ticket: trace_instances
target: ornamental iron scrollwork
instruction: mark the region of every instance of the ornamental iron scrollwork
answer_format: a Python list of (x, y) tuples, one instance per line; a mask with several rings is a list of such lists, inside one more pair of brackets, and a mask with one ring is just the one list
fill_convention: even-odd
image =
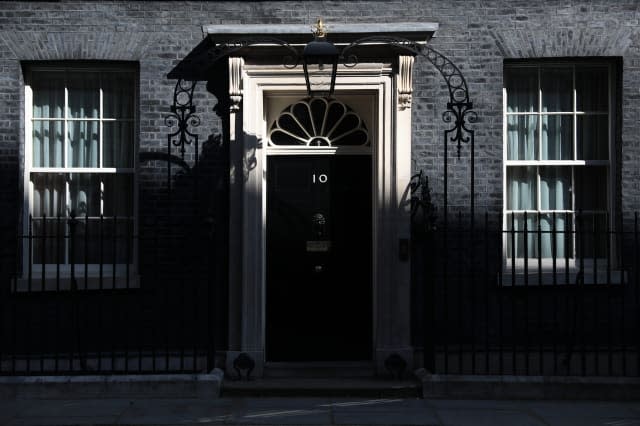
[(382, 44), (395, 47), (404, 52), (426, 58), (438, 71), (446, 82), (449, 94), (449, 101), (446, 105), (447, 109), (443, 112), (442, 118), (445, 123), (452, 123), (453, 127), (445, 131), (445, 136), (449, 142), (457, 143), (457, 154), (460, 158), (461, 144), (471, 142), (474, 137), (474, 130), (467, 127), (466, 123), (473, 123), (477, 121), (477, 115), (473, 108), (473, 104), (470, 100), (468, 85), (460, 69), (446, 56), (429, 46), (423, 46), (404, 38), (389, 36), (371, 36), (354, 41), (342, 50), (341, 55), (343, 63), (347, 66), (355, 66), (358, 62), (358, 57), (352, 51), (359, 47), (377, 44)]
[[(449, 101), (442, 115), (443, 122), (453, 125), (444, 131), (444, 208), (446, 217), (447, 205), (448, 144), (452, 142), (456, 145), (458, 158), (460, 155), (462, 143), (470, 145), (471, 209), (473, 215), (474, 203), (474, 130), (468, 127), (468, 123), (477, 122), (477, 115), (473, 108), (466, 80), (460, 69), (446, 56), (429, 46), (423, 46), (405, 38), (392, 36), (371, 36), (359, 39), (344, 47), (340, 53), (340, 61), (344, 66), (355, 67), (359, 61), (355, 53), (358, 47), (364, 47), (374, 45), (382, 45), (394, 47), (405, 53), (426, 58), (438, 71), (445, 81), (449, 94)], [(185, 82), (179, 79), (174, 95), (174, 104), (171, 108), (172, 114), (165, 119), (166, 124), (177, 123), (178, 130), (168, 136), (175, 146), (179, 146), (183, 157), (186, 144), (190, 144), (193, 139), (197, 146), (197, 135), (188, 130), (189, 125), (195, 126), (199, 125), (199, 118), (194, 115), (195, 109), (192, 103), (195, 82)], [(296, 68), (301, 62), (300, 51), (283, 40), (267, 36), (239, 38), (214, 45), (205, 53), (211, 64), (246, 48), (258, 45), (275, 45), (286, 49), (290, 53), (283, 58), (283, 66), (290, 69)], [(187, 101), (179, 101), (179, 97), (183, 97)]]
[(300, 63), (301, 57), (297, 49), (284, 41), (273, 37), (263, 36), (261, 37), (243, 37), (215, 45), (207, 51), (207, 56), (210, 62), (213, 63), (245, 48), (257, 45), (276, 45), (284, 48), (288, 50), (290, 54), (283, 57), (283, 64), (286, 68), (291, 69), (296, 68)]
[[(354, 51), (361, 47), (380, 44), (397, 48), (404, 52), (426, 58), (439, 72), (447, 84), (449, 95), (449, 101), (447, 107), (442, 116), (444, 122), (454, 124), (446, 132), (449, 141), (457, 144), (457, 153), (460, 157), (461, 144), (470, 142), (473, 138), (473, 130), (467, 127), (467, 123), (474, 123), (477, 119), (477, 115), (473, 109), (466, 80), (458, 67), (446, 56), (429, 46), (422, 46), (415, 42), (400, 37), (388, 36), (369, 36), (357, 40), (344, 47), (340, 53), (341, 62), (344, 66), (353, 67), (357, 65), (358, 58)], [(211, 64), (223, 59), (242, 49), (258, 45), (274, 45), (282, 47), (288, 50), (289, 54), (283, 57), (283, 67), (291, 69), (296, 68), (301, 63), (301, 57), (299, 51), (288, 43), (275, 37), (262, 36), (258, 37), (244, 37), (217, 44), (208, 49), (206, 54)], [(190, 111), (188, 115), (192, 115), (195, 110), (185, 109), (185, 102), (181, 103), (177, 97), (186, 95), (192, 108), (192, 96), (195, 83), (186, 84), (183, 80), (179, 80), (174, 95), (174, 104), (171, 108), (173, 113), (168, 117), (177, 120), (179, 131), (174, 135), (180, 137), (174, 142), (183, 152), (185, 144), (189, 144), (187, 136), (195, 136), (187, 130), (191, 117), (184, 117), (184, 112)], [(193, 122), (199, 122), (198, 116), (193, 116)]]
[(193, 144), (197, 147), (198, 141), (198, 135), (189, 130), (189, 126), (197, 128), (200, 124), (200, 120), (199, 116), (195, 114), (196, 108), (193, 102), (193, 95), (197, 82), (179, 79), (175, 86), (173, 99), (173, 103), (170, 107), (171, 113), (164, 118), (165, 125), (170, 128), (176, 128), (175, 132), (168, 134), (169, 149), (172, 145), (178, 147), (183, 159), (186, 151), (185, 146)]

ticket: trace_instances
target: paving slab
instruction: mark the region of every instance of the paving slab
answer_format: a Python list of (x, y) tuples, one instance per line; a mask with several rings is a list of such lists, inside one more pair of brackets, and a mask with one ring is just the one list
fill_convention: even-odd
[(552, 426), (640, 426), (640, 420), (634, 419), (615, 417), (592, 418), (590, 417), (578, 417), (568, 418), (557, 418), (545, 419), (545, 424)]
[(19, 415), (22, 411), (27, 410), (30, 406), (34, 404), (32, 401), (14, 400), (0, 400), (0, 425), (7, 423), (12, 419)]
[(332, 399), (322, 397), (310, 398), (297, 398), (271, 397), (269, 398), (242, 398), (236, 399), (235, 409), (232, 417), (227, 421), (230, 423), (241, 424), (331, 424), (331, 409), (329, 405)]
[(87, 399), (65, 400), (60, 399), (0, 400), (0, 426), (34, 425), (145, 425), (267, 425), (368, 425), (507, 426), (640, 426), (640, 403), (634, 402), (499, 400), (428, 400), (412, 398), (279, 398), (175, 399)]
[(388, 425), (392, 424), (403, 425), (439, 425), (440, 423), (436, 415), (435, 411), (427, 408), (391, 407), (379, 408), (366, 410), (362, 408), (354, 409), (346, 409), (334, 410), (333, 414), (334, 424), (347, 424)]
[(640, 418), (640, 413), (632, 409), (633, 405), (622, 403), (598, 401), (575, 401), (570, 403), (558, 401), (527, 401), (520, 404), (530, 411), (543, 418), (561, 418), (590, 417), (592, 418), (612, 416), (614, 414), (619, 417)]
[(464, 399), (459, 400), (451, 399), (424, 399), (425, 403), (432, 407), (440, 409), (455, 409), (459, 408), (493, 410), (518, 410), (522, 406), (521, 401), (507, 400), (492, 400), (472, 399), (474, 400)]
[(225, 421), (229, 415), (233, 412), (232, 406), (232, 402), (228, 400), (215, 400), (205, 401), (197, 399), (170, 399), (168, 400), (158, 399), (152, 400), (133, 400), (123, 412), (119, 418), (119, 424), (154, 425), (189, 424), (202, 424)]
[(530, 412), (550, 426), (603, 426), (623, 426), (640, 425), (640, 413), (633, 409), (634, 404), (628, 403), (603, 402), (595, 401), (575, 401), (570, 403), (554, 401), (529, 401), (522, 404)]
[(259, 398), (223, 398), (222, 400), (236, 401), (236, 407), (249, 410), (266, 408), (269, 409), (274, 407), (283, 408), (306, 408), (315, 406), (319, 406), (323, 404), (330, 404), (337, 400), (327, 397), (304, 397), (300, 398), (290, 397), (261, 397)]
[(305, 409), (300, 408), (296, 409), (276, 409), (257, 411), (253, 411), (244, 413), (236, 414), (228, 422), (236, 424), (286, 424), (323, 425), (332, 424), (331, 414), (331, 410), (327, 408), (307, 408)]
[(467, 409), (460, 408), (455, 409), (440, 409), (436, 410), (436, 415), (443, 426), (539, 426), (548, 426), (541, 420), (536, 418), (525, 411), (507, 410)]

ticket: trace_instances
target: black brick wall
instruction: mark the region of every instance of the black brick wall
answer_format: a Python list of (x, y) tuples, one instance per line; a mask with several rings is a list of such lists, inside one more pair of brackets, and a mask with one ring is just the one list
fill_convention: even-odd
[[(454, 60), (466, 75), (479, 119), (475, 126), (477, 138), (477, 188), (479, 205), (498, 211), (501, 205), (502, 118), (502, 62), (506, 58), (610, 56), (623, 57), (622, 106), (621, 204), (624, 211), (640, 208), (639, 172), (636, 162), (639, 155), (637, 98), (640, 67), (639, 2), (631, 0), (575, 1), (568, 5), (563, 1), (323, 1), (191, 2), (177, 4), (173, 2), (3, 2), (0, 6), (0, 142), (0, 167), (4, 184), (0, 189), (5, 213), (16, 212), (21, 143), (22, 113), (18, 106), (21, 93), (19, 61), (73, 59), (131, 60), (140, 62), (140, 151), (159, 149), (165, 141), (163, 118), (170, 102), (172, 82), (166, 79), (167, 72), (202, 39), (201, 25), (215, 23), (309, 23), (321, 15), (327, 23), (427, 21), (440, 23), (440, 28), (431, 44)], [(424, 168), (432, 179), (436, 200), (441, 192), (442, 160), (441, 134), (445, 126), (440, 117), (447, 98), (439, 77), (426, 60), (418, 60), (414, 74), (414, 156), (416, 168)], [(450, 203), (464, 205), (468, 191), (468, 152), (464, 151), (462, 157), (451, 162), (451, 194), (459, 194)], [(202, 91), (199, 107), (202, 118), (201, 137), (219, 133), (219, 124), (211, 110), (216, 100)], [(4, 214), (3, 222), (14, 223), (16, 214)], [(143, 173), (153, 167), (145, 164)]]
[[(171, 102), (174, 82), (167, 79), (167, 74), (202, 38), (201, 26), (207, 24), (309, 24), (321, 16), (328, 23), (385, 22), (419, 21), (440, 23), (440, 27), (430, 45), (455, 61), (465, 75), (479, 120), (473, 127), (476, 131), (476, 184), (478, 209), (499, 212), (502, 207), (502, 72), (504, 59), (568, 57), (611, 57), (622, 58), (620, 155), (617, 166), (620, 180), (619, 204), (629, 224), (634, 210), (640, 209), (640, 38), (640, 2), (633, 0), (587, 0), (509, 1), (370, 0), (366, 1), (230, 1), (158, 2), (114, 1), (4, 2), (0, 3), (0, 199), (2, 240), (10, 242), (21, 213), (24, 124), (21, 60), (123, 60), (139, 62), (139, 152), (165, 152), (167, 128), (163, 124)], [(426, 60), (418, 58), (414, 71), (413, 124), (413, 156), (415, 169), (424, 169), (429, 176), (436, 205), (442, 201), (442, 133), (448, 126), (440, 119), (447, 100), (447, 92), (439, 75)], [(140, 213), (148, 217), (162, 210), (161, 186), (166, 183), (166, 162), (146, 161), (140, 164)], [(207, 159), (206, 168), (217, 188), (216, 199), (208, 202), (216, 205), (219, 224), (226, 222), (226, 149), (212, 144), (201, 157)], [(463, 146), (461, 159), (451, 154), (449, 192), (451, 206), (466, 206), (468, 202), (469, 150)], [(196, 94), (198, 110), (202, 123), (198, 130), (202, 142), (224, 132), (213, 110), (217, 100), (201, 84)], [(11, 256), (13, 244), (5, 244), (2, 250)], [(221, 248), (227, 247), (224, 232), (219, 243)], [(187, 155), (187, 162), (193, 162), (193, 155)]]

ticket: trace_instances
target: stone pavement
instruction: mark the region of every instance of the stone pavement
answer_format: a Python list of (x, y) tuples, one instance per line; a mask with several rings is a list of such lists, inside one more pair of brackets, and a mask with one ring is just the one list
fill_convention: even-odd
[(169, 425), (248, 424), (309, 425), (420, 425), (527, 426), (531, 425), (586, 426), (640, 426), (640, 402), (554, 401), (435, 400), (404, 398), (368, 399), (364, 398), (224, 398), (215, 400), (187, 399), (87, 399), (65, 400), (21, 399), (0, 401), (0, 425)]

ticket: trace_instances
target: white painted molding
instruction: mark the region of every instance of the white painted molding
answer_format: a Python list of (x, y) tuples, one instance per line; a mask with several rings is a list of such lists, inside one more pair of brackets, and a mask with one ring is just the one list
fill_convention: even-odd
[(239, 111), (242, 100), (242, 78), (241, 78), (244, 61), (242, 57), (229, 57), (229, 86), (230, 108), (231, 113)]
[[(432, 38), (439, 27), (439, 23), (425, 22), (368, 23), (346, 24), (326, 22), (328, 29), (328, 39), (332, 42), (338, 44), (350, 43), (361, 38), (374, 35), (383, 36), (397, 36), (419, 44), (425, 44)], [(312, 40), (312, 24), (298, 24), (212, 24), (202, 26), (203, 35), (210, 37), (214, 42), (222, 42), (236, 38), (243, 37), (255, 38), (263, 36), (279, 38), (292, 44), (305, 43)]]
[[(372, 155), (373, 167), (372, 209), (373, 231), (373, 341), (372, 356), (378, 372), (384, 373), (384, 359), (391, 353), (400, 353), (412, 367), (410, 339), (410, 263), (397, 258), (398, 238), (408, 238), (410, 221), (406, 206), (406, 191), (411, 173), (411, 107), (401, 111), (398, 107), (397, 70), (388, 63), (362, 63), (353, 68), (342, 69), (336, 85), (336, 98), (350, 105), (366, 123), (372, 139), (366, 153), (361, 147), (312, 147), (313, 154), (353, 154)], [(230, 160), (235, 178), (231, 187), (230, 227), (230, 289), (229, 339), (231, 355), (239, 351), (249, 352), (256, 362), (256, 378), (265, 362), (266, 218), (267, 155), (302, 155), (296, 147), (275, 147), (267, 145), (268, 131), (274, 120), (286, 106), (306, 96), (305, 83), (301, 70), (286, 70), (279, 64), (252, 63), (249, 57), (242, 65), (242, 104), (239, 112), (231, 114), (235, 119), (235, 135), (231, 143)]]
[(412, 95), (412, 73), (415, 57), (411, 55), (400, 55), (399, 58), (398, 83), (398, 106), (401, 111), (411, 107)]

